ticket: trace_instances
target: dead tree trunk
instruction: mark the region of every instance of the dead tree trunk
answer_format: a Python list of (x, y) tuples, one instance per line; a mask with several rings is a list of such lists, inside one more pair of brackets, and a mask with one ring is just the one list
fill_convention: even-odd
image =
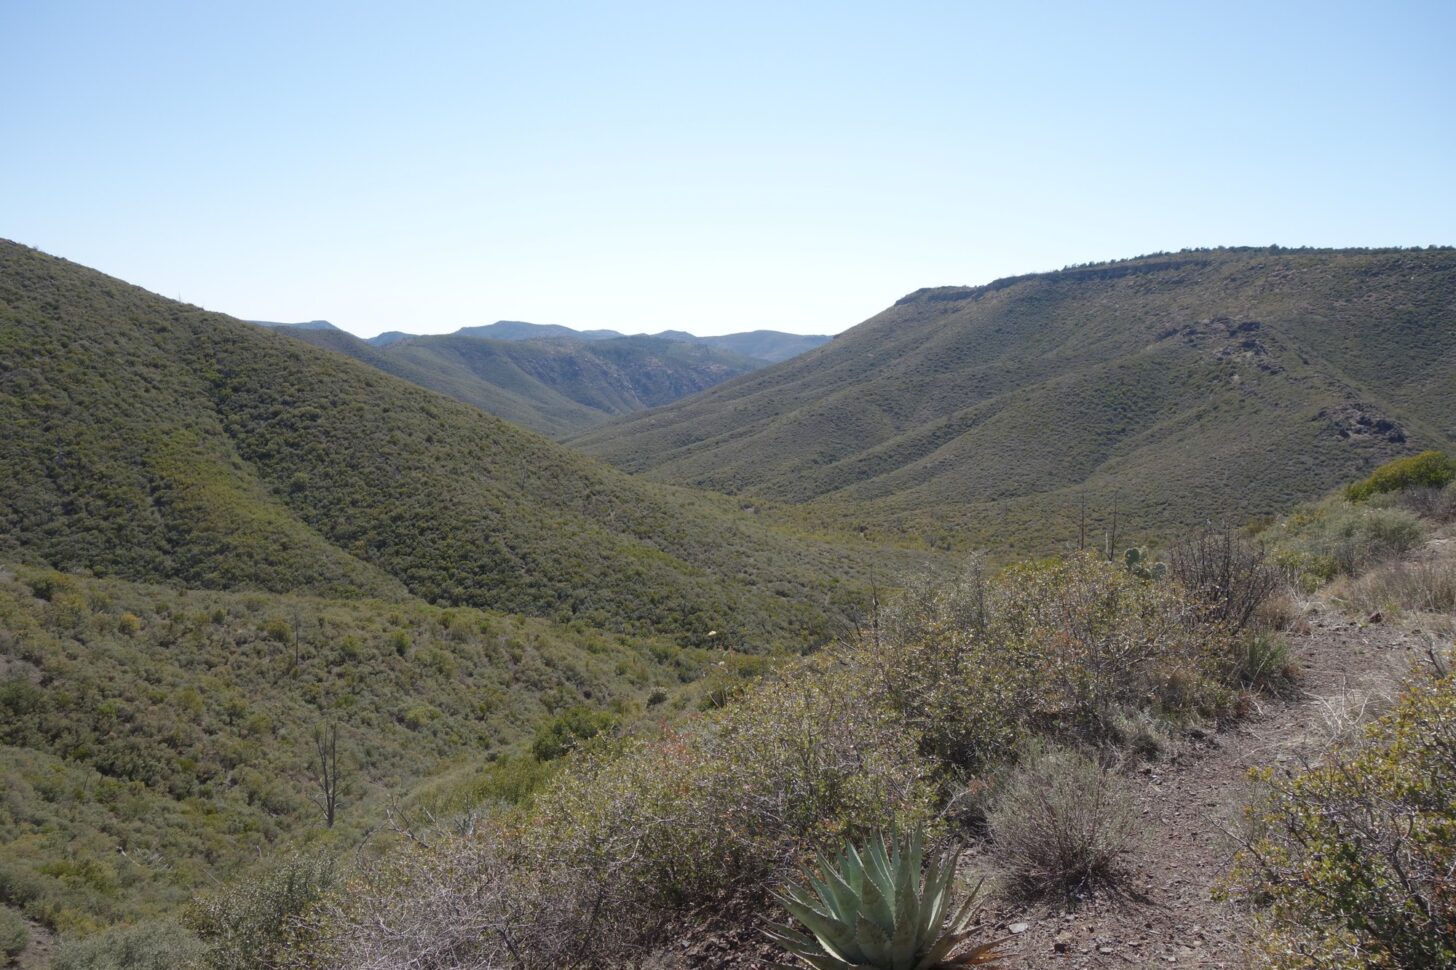
[(337, 727), (331, 723), (327, 725), (316, 725), (314, 729), (314, 756), (311, 764), (313, 779), (316, 790), (311, 798), (324, 814), (327, 827), (332, 828), (336, 818), (340, 777), (338, 760)]

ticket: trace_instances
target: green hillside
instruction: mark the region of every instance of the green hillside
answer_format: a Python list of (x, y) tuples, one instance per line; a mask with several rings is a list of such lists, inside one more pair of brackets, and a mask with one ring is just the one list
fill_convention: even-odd
[(707, 345), (644, 336), (603, 339), (488, 339), (471, 335), (414, 336), (376, 346), (338, 330), (291, 328), (282, 331), (314, 344), (336, 350), (385, 371), (541, 433), (561, 435), (585, 429), (615, 416), (665, 404), (763, 366), (763, 362)]
[(804, 514), (867, 528), (909, 531), (941, 542), (960, 534), (1029, 547), (1076, 538), (1079, 505), (1085, 499), (1096, 521), (1106, 521), (1114, 504), (1138, 528), (1151, 531), (1225, 515), (1241, 522), (1322, 492), (1397, 454), (1456, 442), (1456, 250), (1240, 250), (1189, 251), (1001, 280), (986, 286), (920, 290), (818, 350), (658, 410), (616, 421), (573, 440), (580, 449), (657, 480), (806, 505)]
[[(490, 612), (406, 602), (189, 591), (24, 569), (0, 571), (0, 791), (0, 900), (65, 933), (172, 910), (207, 884), (229, 877), (281, 844), (328, 843), (337, 852), (380, 823), (391, 802), (426, 777), (479, 764), (532, 734), (550, 713), (579, 703), (630, 710), (698, 675), (710, 664), (709, 655), (658, 639), (629, 638)], [(327, 724), (338, 732), (342, 789), (336, 825), (330, 830), (312, 797), (313, 730)]]
[(838, 580), (862, 576), (868, 550), (786, 536), (727, 500), (644, 484), (488, 415), (294, 338), (164, 299), (73, 264), (7, 241), (0, 250), (0, 559), (137, 581), (334, 596), (401, 596), (579, 621), (608, 629), (666, 633), (696, 643), (715, 630), (721, 642), (802, 644), (827, 636), (845, 598)]

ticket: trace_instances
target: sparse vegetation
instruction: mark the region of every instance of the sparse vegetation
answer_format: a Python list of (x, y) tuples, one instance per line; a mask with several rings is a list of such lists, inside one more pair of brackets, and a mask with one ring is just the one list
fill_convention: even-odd
[(1394, 614), (1405, 612), (1432, 613), (1456, 613), (1456, 560), (1431, 559), (1411, 561), (1395, 560), (1374, 567), (1362, 575), (1350, 581), (1343, 591), (1344, 597), (1358, 610), (1366, 614), (1384, 611)]

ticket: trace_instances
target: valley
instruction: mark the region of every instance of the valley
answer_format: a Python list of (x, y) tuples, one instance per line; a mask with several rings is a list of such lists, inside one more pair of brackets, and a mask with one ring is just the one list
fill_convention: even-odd
[[(93, 967), (118, 948), (210, 968), (431, 965), (750, 966), (773, 953), (757, 932), (777, 884), (812, 850), (904, 826), (972, 841), (965, 876), (988, 875), (1008, 966), (1147, 956), (1218, 966), (1244, 958), (1252, 926), (1216, 899), (1237, 854), (1199, 813), (1211, 806), (1224, 829), (1250, 797), (1234, 776), (1315, 744), (1296, 735), (1347, 664), (1378, 658), (1387, 694), (1416, 661), (1417, 628), (1346, 626), (1341, 610), (1446, 624), (1452, 435), (1452, 251), (1200, 251), (915, 294), (822, 347), (688, 387), (661, 367), (718, 367), (732, 351), (664, 337), (540, 337), (532, 329), (366, 342), (326, 325), (265, 328), (178, 303), (15, 242), (0, 244), (0, 752), (0, 900), (34, 942), (21, 966)], [(1197, 830), (1170, 865), (1118, 842), (1096, 872), (1017, 896), (1007, 875), (1005, 801), (1025, 773), (1123, 792), (1170, 844)], [(1410, 568), (1430, 571), (1397, 602), (1371, 585)], [(1163, 897), (1179, 918), (1138, 927)], [(1330, 493), (1381, 465), (1357, 493)]]

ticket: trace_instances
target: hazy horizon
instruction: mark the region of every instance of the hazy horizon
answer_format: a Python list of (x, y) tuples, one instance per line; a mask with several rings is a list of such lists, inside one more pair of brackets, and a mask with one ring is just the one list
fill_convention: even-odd
[(0, 121), (1, 234), (182, 300), (251, 320), (329, 320), (363, 337), (390, 330), (446, 332), (503, 319), (648, 333), (677, 328), (704, 336), (757, 329), (837, 334), (919, 287), (964, 284), (1159, 251), (1215, 245), (1408, 246), (1451, 243), (1456, 213), (1449, 92), (1456, 89), (1456, 60), (1448, 56), (1456, 9), (1447, 3), (1228, 5), (1205, 9), (1146, 4), (1005, 7), (739, 4), (719, 9), (646, 2), (606, 8), (505, 4), (360, 9), (343, 3), (220, 5), (70, 3), (0, 6), (0, 77), (16, 96)]

